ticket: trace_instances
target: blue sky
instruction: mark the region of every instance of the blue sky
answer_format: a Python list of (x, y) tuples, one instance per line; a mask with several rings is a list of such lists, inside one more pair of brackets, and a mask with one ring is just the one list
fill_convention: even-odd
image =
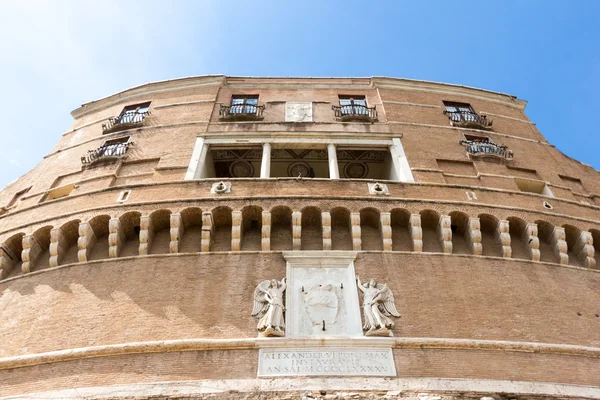
[(196, 75), (213, 74), (264, 76), (388, 76), (455, 83), (513, 94), (529, 102), (526, 112), (550, 142), (567, 155), (600, 169), (600, 136), (598, 119), (600, 110), (600, 1), (590, 0), (556, 1), (552, 0), (360, 1), (223, 1), (49, 0), (0, 0), (0, 108), (4, 113), (0, 130), (0, 188), (34, 167), (52, 148), (72, 122), (70, 112), (83, 103), (146, 82)]

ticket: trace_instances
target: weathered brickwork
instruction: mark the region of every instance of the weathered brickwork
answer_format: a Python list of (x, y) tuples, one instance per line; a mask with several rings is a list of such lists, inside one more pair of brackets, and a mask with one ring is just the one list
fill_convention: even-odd
[[(526, 102), (509, 95), (460, 86), (389, 78), (253, 78), (205, 76), (145, 84), (84, 105), (72, 112), (73, 124), (39, 165), (0, 192), (0, 395), (173, 381), (242, 380), (250, 397), (256, 390), (258, 351), (256, 321), (250, 316), (254, 289), (259, 281), (286, 276), (286, 264), (281, 251), (356, 250), (355, 273), (389, 284), (401, 315), (393, 331), (394, 337), (418, 342), (392, 344), (398, 379), (453, 379), (527, 382), (598, 387), (600, 308), (600, 183), (598, 170), (569, 158), (548, 143), (524, 111)], [(235, 98), (255, 98), (261, 112), (246, 118), (222, 114)], [(351, 119), (340, 109), (342, 98), (367, 102)], [(449, 102), (469, 104), (468, 119), (445, 112)], [(148, 115), (131, 114), (131, 109), (149, 102)], [(249, 160), (239, 176), (232, 160)], [(107, 132), (109, 118), (121, 124)], [(384, 395), (378, 382), (371, 394)], [(149, 350), (163, 340), (172, 345)], [(308, 170), (294, 169), (295, 163), (311, 166)], [(367, 167), (361, 173), (350, 160)], [(278, 396), (274, 385), (269, 395)], [(180, 341), (191, 348), (178, 348)]]

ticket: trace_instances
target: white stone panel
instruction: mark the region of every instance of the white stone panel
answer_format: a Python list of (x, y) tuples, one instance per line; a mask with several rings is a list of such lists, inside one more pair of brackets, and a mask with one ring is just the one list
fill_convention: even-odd
[(286, 102), (285, 122), (313, 122), (312, 107), (312, 102)]

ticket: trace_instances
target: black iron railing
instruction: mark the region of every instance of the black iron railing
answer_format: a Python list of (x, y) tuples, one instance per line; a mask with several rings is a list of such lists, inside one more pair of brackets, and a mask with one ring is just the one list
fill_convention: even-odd
[(453, 112), (443, 111), (450, 119), (455, 125), (467, 127), (487, 128), (491, 128), (493, 123), (492, 119), (488, 119), (486, 115), (480, 115), (476, 113), (466, 112)]
[(240, 104), (238, 105), (221, 105), (219, 111), (219, 115), (221, 119), (230, 119), (247, 120), (262, 119), (265, 106), (263, 105)]
[(131, 128), (142, 125), (145, 118), (150, 114), (149, 110), (141, 112), (139, 111), (128, 111), (121, 114), (119, 116), (110, 118), (107, 122), (102, 125), (103, 133), (113, 132), (118, 130)]
[(378, 119), (378, 114), (376, 108), (374, 107), (369, 108), (368, 106), (356, 105), (344, 105), (340, 106), (332, 105), (332, 109), (334, 112), (336, 118), (344, 120), (351, 120), (349, 119), (359, 120), (374, 121)]
[(464, 145), (467, 152), (468, 153), (473, 156), (487, 156), (496, 157), (505, 160), (512, 160), (515, 154), (505, 146), (496, 145), (495, 143), (475, 141), (464, 140), (459, 143)]
[(81, 161), (83, 165), (89, 165), (101, 160), (115, 159), (123, 157), (126, 153), (129, 146), (133, 144), (132, 142), (124, 142), (120, 143), (106, 144), (94, 150), (89, 150), (85, 156), (81, 157)]

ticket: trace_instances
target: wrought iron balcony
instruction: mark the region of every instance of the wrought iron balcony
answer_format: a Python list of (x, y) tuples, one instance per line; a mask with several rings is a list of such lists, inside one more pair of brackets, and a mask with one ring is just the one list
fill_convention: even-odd
[(358, 120), (359, 121), (368, 121), (370, 122), (378, 120), (378, 114), (376, 108), (374, 107), (369, 108), (369, 107), (362, 105), (355, 105), (344, 105), (340, 106), (332, 105), (332, 109), (334, 112), (336, 118), (342, 121)]
[(133, 142), (121, 142), (117, 143), (108, 143), (94, 150), (89, 150), (85, 156), (81, 157), (81, 161), (84, 166), (88, 166), (95, 163), (99, 161), (120, 159), (120, 158), (124, 157), (127, 152), (129, 146), (133, 144)]
[(259, 120), (263, 119), (263, 112), (265, 107), (264, 105), (242, 104), (236, 105), (221, 105), (219, 111), (219, 118), (222, 120)]
[(475, 128), (491, 129), (494, 120), (488, 119), (486, 115), (480, 115), (476, 113), (470, 112), (453, 112), (443, 111), (451, 120), (453, 125), (462, 127)]
[(508, 161), (512, 160), (515, 154), (505, 146), (496, 145), (495, 143), (476, 141), (462, 140), (460, 144), (464, 145), (467, 152), (470, 156), (492, 157)]
[(137, 127), (142, 126), (144, 120), (150, 113), (149, 109), (145, 111), (125, 112), (116, 117), (109, 118), (107, 122), (102, 125), (103, 133), (108, 133)]

